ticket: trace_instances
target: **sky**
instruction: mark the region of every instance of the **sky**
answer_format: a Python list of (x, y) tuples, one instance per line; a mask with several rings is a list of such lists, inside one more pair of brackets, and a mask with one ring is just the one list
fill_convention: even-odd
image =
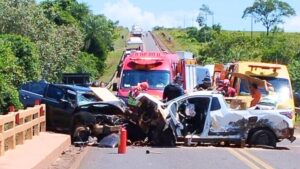
[[(95, 14), (103, 14), (110, 19), (114, 21), (119, 21), (119, 25), (129, 27), (130, 29), (133, 24), (140, 24), (144, 30), (151, 30), (154, 26), (175, 27), (183, 27), (195, 26), (199, 25), (195, 21), (199, 13), (199, 8), (204, 4), (209, 6), (210, 10), (214, 12), (213, 17), (208, 15), (207, 24), (212, 26), (212, 23), (221, 25), (224, 30), (232, 30), (251, 31), (251, 18), (242, 19), (243, 12), (245, 9), (253, 4), (254, 0), (77, 0), (80, 2), (86, 3)], [(287, 32), (300, 32), (300, 0), (283, 0), (286, 2), (296, 11), (296, 15), (289, 18), (285, 18), (285, 23), (279, 26)], [(259, 23), (254, 23), (253, 28), (254, 31), (263, 31), (266, 29)]]

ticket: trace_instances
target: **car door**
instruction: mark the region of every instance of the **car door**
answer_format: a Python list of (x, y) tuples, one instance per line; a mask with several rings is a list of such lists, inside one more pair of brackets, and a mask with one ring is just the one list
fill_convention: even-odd
[[(247, 117), (247, 111), (243, 111), (239, 110), (238, 111), (223, 109), (221, 109), (221, 104), (216, 96), (212, 98), (212, 103), (210, 113), (209, 129), (208, 136), (220, 136), (227, 137), (238, 136), (242, 134), (245, 130), (245, 126), (247, 125), (247, 121), (245, 117)], [(224, 102), (223, 106), (227, 107)]]
[(53, 85), (49, 85), (46, 92), (45, 96), (42, 101), (44, 103), (46, 103), (47, 109), (47, 123), (49, 123), (50, 127), (60, 131), (62, 131), (66, 130), (66, 127), (68, 127), (66, 123), (70, 124), (69, 123), (64, 117), (66, 116), (67, 112), (66, 106), (66, 102), (64, 99), (65, 95), (65, 91), (61, 88), (57, 86)]

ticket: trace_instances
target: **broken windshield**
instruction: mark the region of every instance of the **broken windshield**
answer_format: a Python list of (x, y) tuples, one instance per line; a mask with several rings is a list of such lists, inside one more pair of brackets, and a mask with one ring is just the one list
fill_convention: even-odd
[[(279, 102), (280, 101), (284, 101), (292, 98), (291, 95), (291, 90), (290, 88), (288, 79), (271, 77), (262, 77), (258, 76), (260, 77), (255, 77), (262, 80), (266, 80), (267, 82), (271, 83), (273, 88), (274, 88), (274, 92), (277, 94)], [(251, 95), (250, 94), (249, 89), (249, 85), (247, 82), (247, 81), (242, 79), (241, 81), (240, 88), (240, 93), (247, 94)], [(261, 87), (259, 87), (259, 89), (263, 95), (267, 95), (266, 90)]]
[(78, 91), (78, 104), (79, 106), (82, 105), (96, 102), (101, 101), (93, 92), (90, 92)]

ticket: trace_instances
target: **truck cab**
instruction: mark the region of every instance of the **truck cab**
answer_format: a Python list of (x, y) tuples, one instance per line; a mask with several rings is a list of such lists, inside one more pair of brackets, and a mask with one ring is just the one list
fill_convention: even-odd
[(177, 54), (171, 54), (163, 52), (136, 52), (131, 54), (125, 58), (122, 65), (118, 87), (117, 95), (121, 98), (127, 103), (128, 94), (131, 88), (141, 82), (146, 82), (149, 84), (149, 88), (146, 92), (160, 99), (162, 98), (164, 87), (170, 83), (176, 74)]
[[(226, 78), (230, 80), (231, 86), (235, 88), (237, 92), (237, 98), (241, 100), (245, 103), (248, 108), (252, 99), (249, 88), (252, 82), (258, 84), (258, 88), (262, 94), (263, 98), (269, 96), (273, 101), (276, 105), (274, 106), (278, 109), (290, 109), (294, 111), (295, 108), (293, 98), (291, 82), (287, 68), (285, 65), (267, 63), (255, 62), (238, 62), (226, 65), (224, 72), (219, 72), (221, 79)], [(269, 88), (266, 84), (270, 84)]]

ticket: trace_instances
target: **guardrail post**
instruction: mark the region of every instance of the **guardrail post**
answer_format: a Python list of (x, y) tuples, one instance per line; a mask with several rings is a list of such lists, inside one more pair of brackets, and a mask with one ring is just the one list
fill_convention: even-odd
[(15, 112), (15, 109), (14, 105), (10, 105), (9, 108), (9, 114), (11, 112)]

